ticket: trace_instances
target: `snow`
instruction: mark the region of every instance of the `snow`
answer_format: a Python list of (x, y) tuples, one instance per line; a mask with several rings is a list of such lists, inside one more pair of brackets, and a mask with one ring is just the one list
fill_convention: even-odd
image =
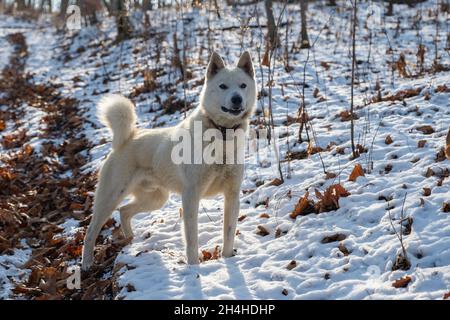
[(19, 281), (24, 279), (29, 274), (29, 270), (23, 269), (23, 265), (30, 259), (31, 255), (31, 251), (25, 243), (22, 243), (23, 249), (14, 249), (11, 255), (0, 255), (0, 300), (6, 299), (11, 295), (11, 291), (14, 287), (14, 282), (18, 283)]
[[(426, 73), (416, 78), (401, 78), (396, 71), (393, 77), (388, 61), (396, 60), (404, 52), (409, 70), (414, 73), (419, 34), (427, 49), (425, 65), (430, 67), (434, 56), (434, 18), (428, 15), (428, 10), (436, 7), (435, 1), (429, 1), (412, 8), (402, 5), (394, 6), (399, 16), (386, 17), (384, 35), (381, 27), (373, 28), (371, 48), (367, 43), (368, 32), (362, 18), (358, 36), (358, 77), (360, 84), (356, 86), (355, 103), (359, 117), (356, 123), (356, 141), (370, 149), (355, 160), (350, 159), (350, 122), (341, 122), (339, 113), (350, 108), (349, 7), (337, 14), (319, 3), (311, 4), (309, 10), (310, 39), (318, 39), (310, 54), (306, 70), (305, 102), (315, 132), (317, 144), (325, 149), (331, 142), (337, 145), (321, 155), (328, 171), (340, 175), (335, 179), (326, 179), (317, 153), (305, 159), (283, 162), (282, 167), (286, 180), (281, 186), (267, 186), (278, 174), (274, 158), (269, 156), (272, 151), (263, 145), (259, 154), (246, 154), (246, 171), (241, 190), (255, 190), (242, 195), (240, 216), (247, 216), (239, 223), (235, 246), (238, 255), (231, 258), (206, 261), (197, 266), (186, 266), (180, 214), (181, 203), (179, 195), (171, 195), (166, 205), (158, 211), (138, 214), (132, 221), (135, 238), (118, 256), (116, 264), (122, 267), (118, 273), (119, 298), (130, 299), (441, 299), (450, 289), (450, 214), (442, 211), (442, 204), (450, 199), (448, 178), (439, 186), (437, 176), (425, 177), (429, 167), (438, 172), (450, 168), (448, 160), (436, 162), (436, 155), (443, 145), (450, 120), (449, 92), (435, 93), (437, 86), (450, 84), (450, 72)], [(193, 46), (207, 46), (206, 29), (208, 12), (204, 9), (188, 9), (183, 20), (171, 10), (151, 12), (152, 31), (168, 31), (160, 45), (156, 39), (131, 39), (118, 46), (111, 43), (115, 31), (112, 19), (104, 18), (100, 31), (92, 27), (83, 28), (78, 35), (56, 33), (51, 27), (26, 32), (30, 55), (26, 70), (65, 84), (63, 92), (82, 101), (86, 122), (84, 133), (95, 144), (89, 155), (92, 159), (83, 169), (96, 171), (109, 151), (111, 138), (108, 131), (100, 125), (95, 116), (95, 104), (106, 92), (128, 94), (143, 82), (142, 71), (145, 66), (165, 68), (166, 73), (156, 79), (162, 86), (135, 99), (139, 118), (138, 127), (172, 126), (184, 116), (179, 112), (167, 115), (159, 108), (158, 98), (164, 101), (171, 95), (163, 86), (180, 78), (171, 65), (173, 32), (176, 27), (180, 46), (184, 39)], [(287, 114), (295, 118), (301, 99), (303, 70), (307, 52), (303, 50), (299, 53), (290, 53), (292, 71), (288, 73), (279, 60), (275, 66), (274, 120), (280, 131), (279, 145), (282, 160), (288, 151), (305, 151), (309, 145), (297, 142), (298, 124), (283, 126)], [(322, 191), (334, 183), (341, 183), (352, 195), (340, 199), (339, 210), (297, 217), (295, 221), (289, 217), (299, 199), (307, 190), (313, 195), (316, 188)], [(223, 196), (201, 200), (199, 216), (199, 249), (211, 251), (222, 243)], [(212, 42), (228, 63), (233, 63), (242, 51), (239, 29), (219, 30), (240, 24), (235, 11), (224, 4), (223, 20), (212, 20)], [(398, 229), (405, 194), (404, 215), (413, 219), (412, 233), (403, 237), (412, 269), (392, 271), (393, 262), (402, 249), (390, 221)], [(185, 95), (195, 107), (201, 87), (194, 83), (203, 78), (208, 53), (191, 50), (192, 77)], [(376, 95), (375, 84), (378, 80), (383, 98), (408, 89), (422, 88), (419, 95), (400, 101), (386, 101), (365, 105)], [(263, 30), (251, 27), (244, 36), (244, 48), (250, 47), (256, 62), (256, 47), (263, 43)], [(368, 169), (371, 158), (374, 164), (371, 172), (353, 182), (346, 181), (357, 162)], [(448, 67), (450, 62), (442, 29), (439, 44), (440, 62)], [(0, 256), (0, 285), (10, 274), (19, 275), (23, 270), (2, 268), (4, 256)], [(10, 51), (3, 35), (0, 39), (0, 64), (4, 65)], [(413, 277), (407, 288), (393, 288), (392, 282), (406, 275)], [(299, 8), (289, 5), (287, 11), (290, 20), (299, 27)], [(71, 235), (77, 231), (77, 221), (69, 220), (63, 224), (64, 234)], [(419, 9), (424, 14), (418, 31), (409, 26)], [(340, 242), (320, 243), (323, 238), (338, 233), (347, 237)], [(26, 261), (26, 250), (10, 257), (14, 266)], [(430, 124), (436, 131), (428, 136), (415, 128)], [(184, 100), (182, 82), (175, 86), (174, 95)], [(264, 237), (255, 233), (260, 224), (271, 233)], [(65, 60), (61, 44), (68, 46), (71, 59)], [(290, 30), (290, 48), (300, 30)], [(351, 252), (346, 256), (337, 248), (341, 243)], [(0, 290), (0, 299), (8, 296), (8, 286)], [(325, 100), (321, 101), (312, 96), (315, 88)], [(262, 84), (260, 66), (256, 64), (258, 83)], [(448, 24), (448, 16), (441, 16), (441, 28)], [(423, 196), (423, 188), (432, 188), (431, 196)], [(286, 267), (294, 259), (298, 265), (290, 271)], [(266, 97), (257, 103), (260, 110), (268, 101)], [(393, 138), (393, 144), (384, 144), (387, 134)], [(403, 29), (396, 35), (397, 17)], [(423, 148), (418, 148), (418, 140), (427, 140)], [(364, 17), (366, 4), (361, 4), (360, 15)], [(338, 154), (336, 147), (345, 148), (345, 154)], [(276, 4), (275, 16), (281, 11), (281, 4)], [(277, 229), (282, 231), (281, 237), (274, 237)], [(386, 165), (393, 165), (390, 172), (385, 171)], [(258, 205), (268, 198), (268, 206)], [(395, 54), (386, 53), (391, 45)], [(39, 114), (31, 113), (30, 118), (39, 118)], [(330, 69), (325, 68), (321, 62), (327, 62)], [(159, 64), (154, 58), (160, 52)], [(392, 199), (388, 203), (379, 196)], [(328, 29), (321, 29), (330, 20)], [(263, 79), (267, 83), (267, 68)], [(120, 220), (116, 211), (113, 218)], [(370, 51), (370, 64), (366, 63)], [(110, 81), (103, 82), (107, 74)]]

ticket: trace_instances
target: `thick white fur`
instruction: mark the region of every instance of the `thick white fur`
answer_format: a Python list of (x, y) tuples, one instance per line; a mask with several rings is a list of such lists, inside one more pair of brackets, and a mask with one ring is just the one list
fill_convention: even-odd
[(97, 115), (102, 124), (110, 128), (113, 133), (112, 149), (117, 149), (131, 137), (135, 130), (136, 115), (134, 106), (131, 101), (120, 95), (112, 95), (104, 97), (99, 103)]
[[(173, 147), (180, 142), (171, 140), (181, 130), (189, 130), (193, 139), (194, 121), (200, 121), (204, 130), (218, 127), (235, 128), (246, 131), (248, 124), (248, 118), (253, 112), (256, 101), (256, 85), (253, 66), (250, 55), (246, 51), (240, 59), (236, 68), (227, 69), (219, 55), (213, 53), (207, 70), (205, 84), (202, 91), (199, 105), (190, 116), (174, 127), (154, 129), (138, 130), (135, 126), (136, 117), (133, 105), (129, 100), (120, 96), (111, 96), (104, 99), (99, 106), (99, 115), (102, 122), (112, 129), (113, 135), (113, 148), (100, 171), (93, 209), (93, 216), (85, 237), (83, 250), (82, 267), (86, 271), (93, 263), (95, 241), (103, 225), (126, 196), (133, 195), (133, 200), (128, 204), (120, 208), (121, 223), (122, 231), (126, 237), (132, 237), (131, 218), (139, 212), (147, 212), (161, 208), (166, 201), (170, 192), (175, 192), (181, 195), (182, 201), (187, 260), (189, 264), (199, 264), (197, 216), (200, 199), (221, 193), (225, 196), (222, 256), (227, 257), (233, 256), (233, 247), (239, 208), (239, 195), (244, 169), (243, 164), (175, 164), (171, 157)], [(234, 115), (223, 111), (223, 107), (232, 108), (231, 98), (237, 94), (242, 95), (242, 114)], [(220, 88), (220, 84), (227, 84), (227, 90)], [(210, 143), (203, 142), (203, 148)], [(242, 88), (244, 82), (248, 87)]]

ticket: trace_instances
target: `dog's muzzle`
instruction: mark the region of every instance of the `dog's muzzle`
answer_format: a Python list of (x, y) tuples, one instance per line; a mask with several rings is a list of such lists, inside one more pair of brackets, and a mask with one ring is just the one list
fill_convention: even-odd
[(242, 109), (244, 108), (240, 105), (236, 106), (232, 106), (231, 109), (229, 109), (223, 106), (221, 108), (223, 112), (228, 113), (229, 113), (236, 116), (242, 113), (244, 109)]

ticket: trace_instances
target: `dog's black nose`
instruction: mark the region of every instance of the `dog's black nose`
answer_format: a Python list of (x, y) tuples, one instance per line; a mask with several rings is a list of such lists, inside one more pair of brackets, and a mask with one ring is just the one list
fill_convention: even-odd
[(232, 104), (235, 106), (240, 106), (242, 103), (242, 97), (238, 95), (236, 95), (232, 97), (231, 100)]

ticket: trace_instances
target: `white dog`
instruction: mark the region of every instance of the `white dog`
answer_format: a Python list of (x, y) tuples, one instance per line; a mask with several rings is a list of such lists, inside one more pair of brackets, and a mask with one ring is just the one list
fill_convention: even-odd
[[(187, 257), (188, 264), (199, 264), (198, 239), (198, 211), (200, 199), (221, 193), (225, 196), (222, 256), (229, 257), (233, 255), (233, 247), (240, 202), (239, 195), (244, 168), (242, 163), (200, 164), (196, 162), (176, 164), (173, 160), (173, 150), (182, 132), (189, 132), (192, 144), (198, 143), (194, 129), (199, 122), (203, 131), (212, 129), (221, 133), (217, 137), (224, 140), (231, 140), (224, 133), (247, 130), (249, 116), (253, 113), (256, 101), (256, 89), (255, 74), (250, 54), (246, 52), (240, 57), (237, 67), (228, 69), (217, 52), (212, 54), (208, 67), (199, 105), (192, 114), (175, 127), (141, 130), (135, 128), (136, 116), (133, 104), (126, 98), (119, 96), (110, 96), (102, 100), (98, 107), (100, 120), (113, 131), (112, 150), (102, 167), (96, 192), (92, 220), (88, 228), (84, 241), (82, 267), (85, 271), (93, 265), (95, 241), (103, 225), (126, 196), (131, 194), (134, 198), (132, 202), (120, 208), (121, 226), (124, 235), (128, 238), (133, 236), (130, 220), (136, 213), (152, 211), (161, 208), (168, 198), (169, 192), (181, 194)], [(200, 153), (208, 144), (202, 140)], [(233, 152), (240, 152), (235, 148), (245, 148), (241, 146), (234, 146)]]

